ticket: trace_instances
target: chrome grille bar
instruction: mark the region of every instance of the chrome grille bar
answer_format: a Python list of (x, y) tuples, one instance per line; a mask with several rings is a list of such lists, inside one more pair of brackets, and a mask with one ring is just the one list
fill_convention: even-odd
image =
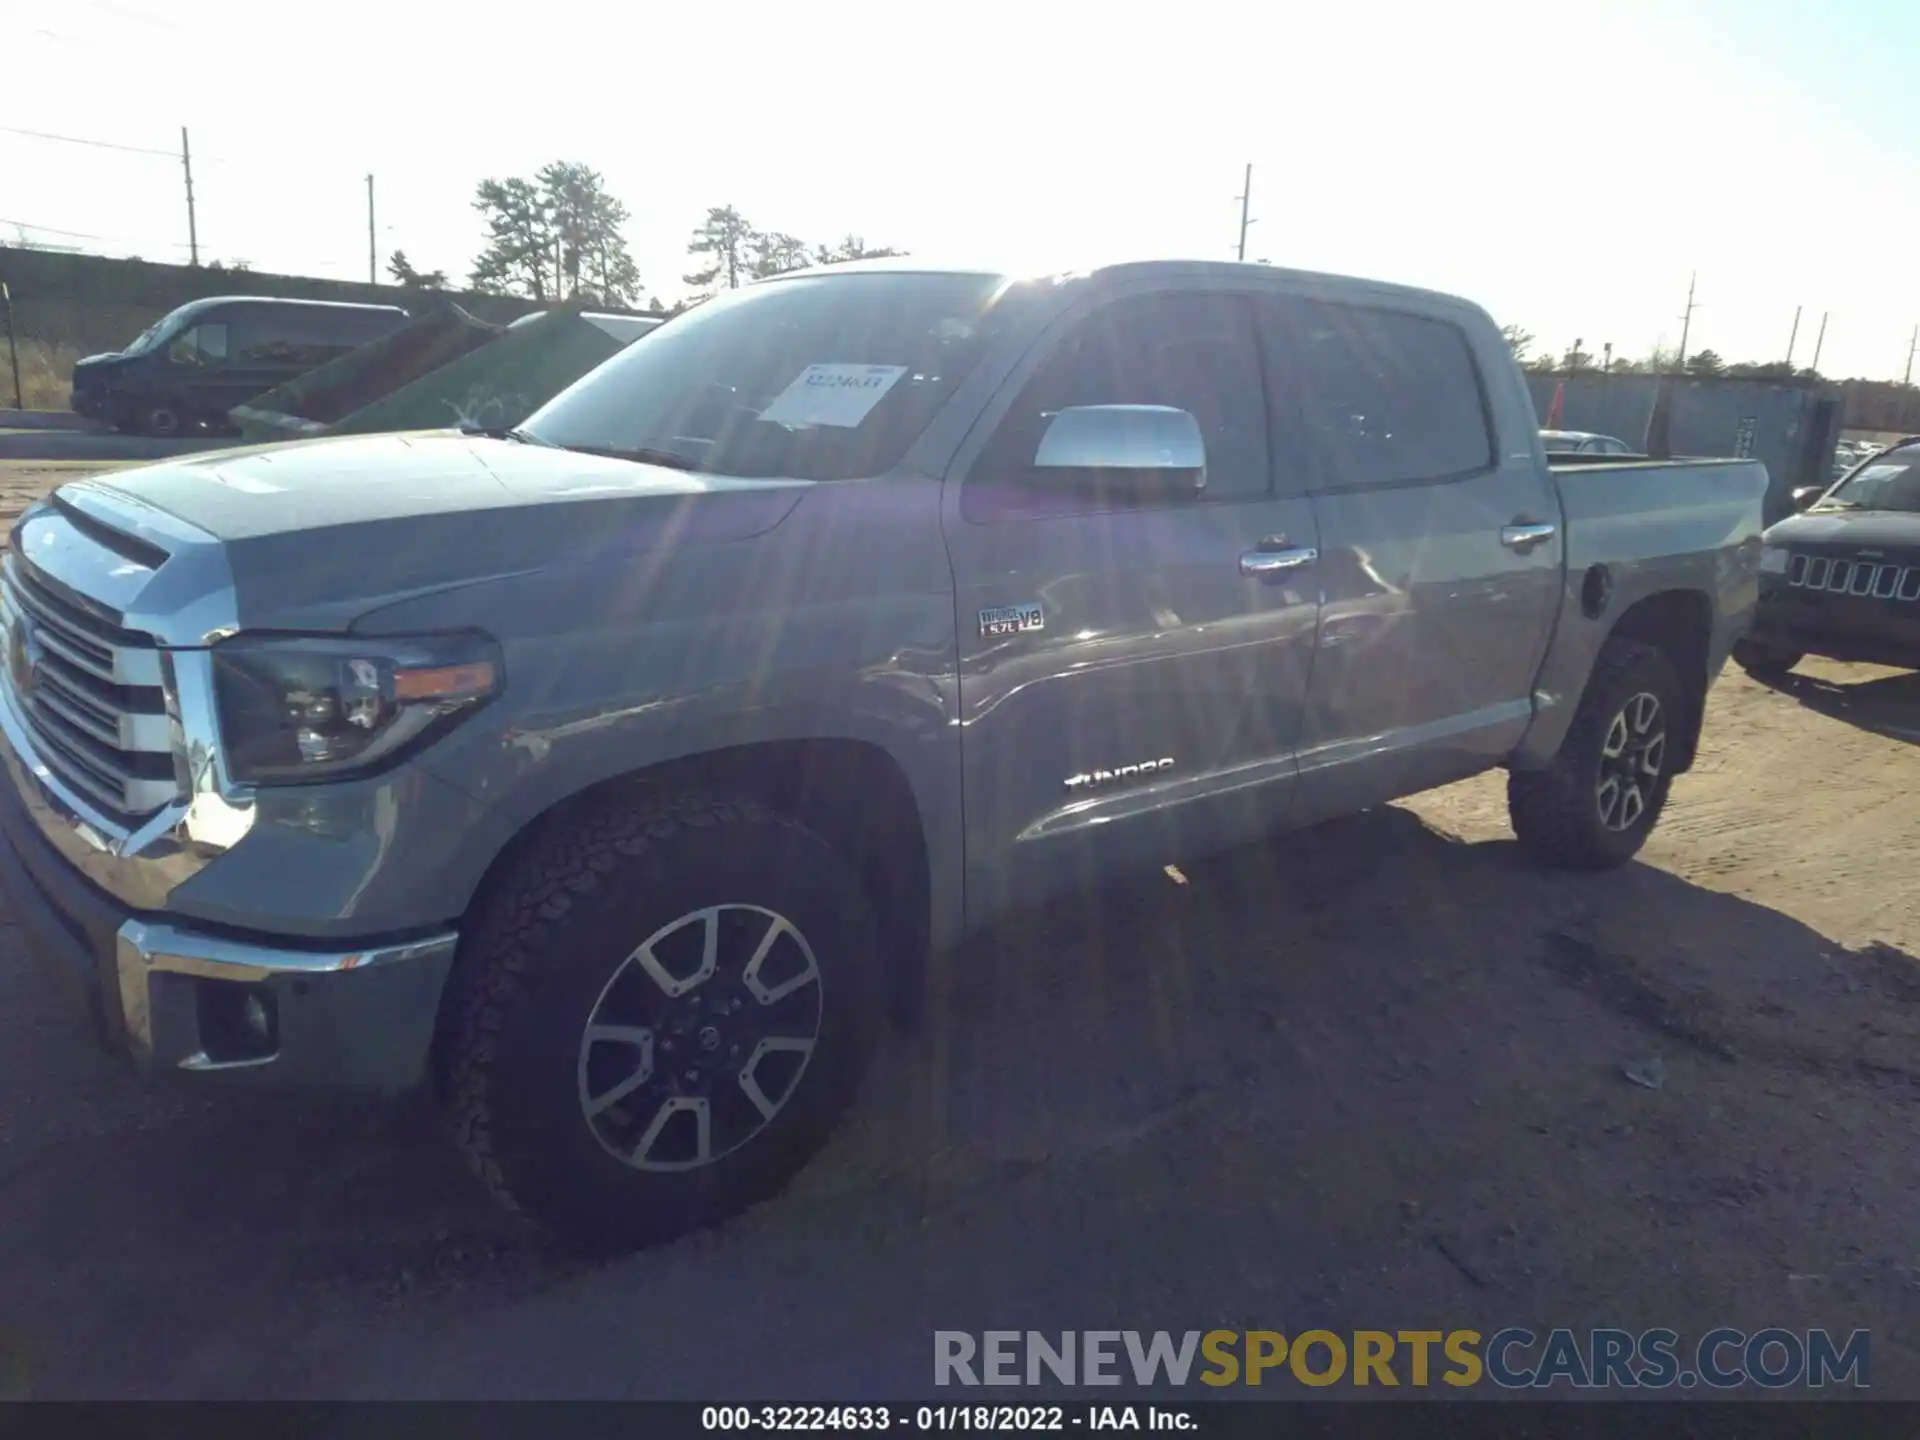
[(179, 797), (162, 678), (162, 657), (153, 638), (120, 628), (56, 593), (16, 552), (0, 560), (0, 628), (6, 646), (0, 684), (29, 727), (42, 761), (57, 778), (113, 819), (132, 824)]
[(1920, 602), (1920, 565), (1834, 558), (1817, 555), (1794, 554), (1790, 557), (1785, 579), (1790, 588), (1909, 603)]

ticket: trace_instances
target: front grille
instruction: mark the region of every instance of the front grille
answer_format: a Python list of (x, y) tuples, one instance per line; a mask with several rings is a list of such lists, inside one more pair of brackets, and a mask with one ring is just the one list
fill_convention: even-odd
[(1795, 553), (1790, 559), (1787, 580), (1791, 587), (1820, 592), (1911, 603), (1920, 602), (1920, 565), (1866, 560), (1853, 560)]
[(0, 680), (31, 729), (39, 757), (55, 776), (113, 820), (130, 828), (178, 796), (163, 686), (161, 654), (152, 637), (117, 627), (59, 594), (16, 551), (0, 560), (0, 626), (4, 626), (6, 659)]

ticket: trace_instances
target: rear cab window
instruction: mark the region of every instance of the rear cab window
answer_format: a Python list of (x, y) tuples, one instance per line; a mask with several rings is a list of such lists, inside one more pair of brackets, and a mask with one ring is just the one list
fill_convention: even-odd
[(1494, 467), (1496, 452), (1482, 382), (1468, 337), (1456, 323), (1435, 317), (1357, 304), (1281, 298), (1266, 304), (1267, 324), (1278, 332), (1272, 349), (1281, 372), (1278, 383), (1291, 394), (1307, 444), (1315, 488), (1331, 489), (1463, 479)]

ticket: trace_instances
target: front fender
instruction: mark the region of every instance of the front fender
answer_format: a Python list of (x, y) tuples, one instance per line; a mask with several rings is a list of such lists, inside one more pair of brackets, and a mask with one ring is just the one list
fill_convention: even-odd
[[(360, 620), (355, 629), (395, 632), (477, 627), (501, 641), (505, 664), (504, 692), (419, 762), (486, 808), (509, 837), (562, 802), (606, 781), (739, 746), (810, 740), (850, 741), (878, 748), (903, 772), (920, 812), (932, 885), (936, 942), (958, 929), (961, 910), (960, 735), (956, 697), (957, 650), (950, 572), (939, 531), (937, 483), (904, 477), (819, 487), (775, 530), (747, 541), (656, 552), (634, 565), (554, 566), (396, 604)], [(467, 866), (477, 886), (487, 867), (476, 854)]]

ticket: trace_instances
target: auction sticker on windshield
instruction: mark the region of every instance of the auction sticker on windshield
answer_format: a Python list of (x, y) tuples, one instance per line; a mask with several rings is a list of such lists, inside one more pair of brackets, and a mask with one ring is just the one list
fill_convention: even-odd
[(787, 425), (857, 427), (907, 371), (905, 366), (819, 363), (809, 365), (760, 415), (760, 420)]

